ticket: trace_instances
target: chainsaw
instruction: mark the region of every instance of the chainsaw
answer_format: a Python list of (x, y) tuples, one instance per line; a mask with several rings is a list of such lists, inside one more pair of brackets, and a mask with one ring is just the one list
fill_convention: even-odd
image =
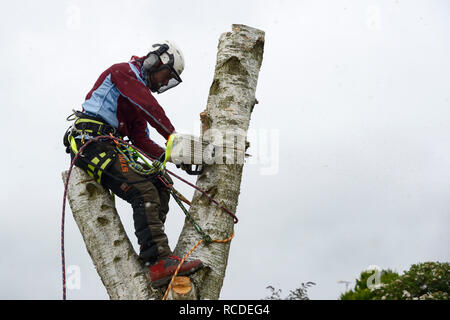
[(187, 134), (173, 133), (169, 138), (166, 144), (166, 150), (163, 161), (164, 166), (166, 162), (171, 162), (191, 175), (199, 175), (203, 172), (205, 164), (209, 164), (213, 163), (217, 152), (220, 148), (223, 150), (232, 149), (237, 152), (244, 152), (245, 157), (249, 156), (244, 150), (240, 150), (232, 146), (223, 145), (219, 146), (214, 144), (208, 140), (194, 135)]

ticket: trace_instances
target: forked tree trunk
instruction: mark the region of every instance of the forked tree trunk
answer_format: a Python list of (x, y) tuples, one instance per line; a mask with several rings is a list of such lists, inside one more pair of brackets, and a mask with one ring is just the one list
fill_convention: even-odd
[[(255, 97), (256, 86), (263, 55), (264, 39), (264, 32), (244, 25), (232, 25), (232, 31), (222, 34), (219, 41), (216, 67), (206, 109), (201, 115), (203, 137), (209, 140), (213, 139), (216, 146), (224, 142), (227, 147), (222, 153), (218, 148), (215, 155), (215, 163), (207, 165), (203, 173), (198, 177), (197, 186), (208, 192), (220, 203), (236, 213), (242, 175), (244, 151), (248, 145), (245, 139), (249, 125), (251, 113), (257, 101)], [(153, 290), (150, 285), (147, 269), (140, 264), (121, 223), (110, 194), (80, 169), (74, 168), (69, 182), (68, 197), (74, 218), (81, 232), (89, 253), (111, 299), (160, 299), (164, 290)], [(177, 293), (173, 292), (167, 297), (174, 299), (218, 299), (222, 287), (231, 242), (221, 243), (201, 244), (189, 257), (202, 260), (206, 267), (191, 277), (193, 287), (186, 287), (186, 281), (180, 280), (182, 287)], [(189, 212), (211, 238), (221, 240), (232, 235), (234, 223), (233, 219), (199, 192), (195, 191)], [(183, 257), (201, 238), (190, 223), (186, 220), (174, 253)], [(63, 179), (68, 175), (64, 172)]]

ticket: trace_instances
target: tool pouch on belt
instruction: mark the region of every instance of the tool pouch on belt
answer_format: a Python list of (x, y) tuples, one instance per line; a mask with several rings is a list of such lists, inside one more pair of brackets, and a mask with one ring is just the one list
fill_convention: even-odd
[[(78, 157), (75, 163), (75, 165), (83, 169), (101, 185), (102, 174), (114, 161), (117, 156), (117, 152), (114, 145), (111, 140), (107, 141), (94, 141), (89, 144)], [(66, 131), (63, 140), (67, 152), (71, 154), (71, 158), (73, 159), (85, 142), (84, 138), (82, 139), (78, 136), (86, 134), (92, 137), (103, 135), (109, 135), (109, 133), (115, 133), (115, 129), (96, 118), (90, 117), (83, 114), (81, 112), (75, 111), (75, 115), (76, 117), (74, 125)]]

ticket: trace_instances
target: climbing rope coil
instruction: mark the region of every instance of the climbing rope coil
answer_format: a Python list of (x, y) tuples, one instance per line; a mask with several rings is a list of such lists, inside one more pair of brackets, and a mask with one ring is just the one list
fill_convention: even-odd
[[(73, 158), (68, 173), (64, 188), (61, 229), (61, 246), (62, 266), (63, 288), (63, 300), (66, 300), (66, 285), (65, 262), (64, 237), (66, 199), (68, 190), (68, 185), (73, 167), (76, 161), (89, 144), (95, 141), (105, 141), (110, 140), (114, 141), (117, 150), (123, 157), (131, 169), (144, 177), (151, 175), (157, 174), (158, 179), (162, 182), (165, 187), (169, 189), (171, 194), (186, 216), (189, 221), (202, 238), (181, 260), (172, 278), (162, 299), (165, 300), (173, 285), (174, 280), (184, 262), (195, 249), (203, 243), (208, 244), (213, 242), (218, 243), (225, 243), (231, 241), (234, 236), (234, 233), (229, 237), (223, 240), (212, 239), (209, 235), (205, 233), (195, 220), (191, 216), (188, 211), (182, 203), (182, 201), (190, 205), (190, 202), (175, 189), (171, 183), (165, 178), (163, 173), (167, 172), (169, 174), (192, 187), (203, 194), (212, 202), (232, 217), (236, 224), (238, 221), (237, 216), (218, 202), (205, 191), (191, 183), (165, 168), (166, 161), (161, 162), (148, 156), (145, 152), (125, 141), (116, 137), (110, 132), (109, 135), (104, 135), (92, 137), (86, 142), (83, 133), (82, 140), (83, 144)], [(153, 162), (151, 165), (147, 162), (145, 158)], [(139, 162), (138, 159), (142, 159), (143, 163)]]

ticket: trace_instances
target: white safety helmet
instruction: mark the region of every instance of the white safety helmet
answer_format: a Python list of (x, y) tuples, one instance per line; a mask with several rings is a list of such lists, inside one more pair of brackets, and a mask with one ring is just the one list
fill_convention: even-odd
[(184, 58), (180, 49), (172, 42), (166, 40), (160, 43), (154, 44), (151, 46), (155, 49), (148, 53), (144, 61), (143, 68), (144, 66), (144, 76), (148, 84), (150, 83), (150, 75), (165, 68), (169, 68), (173, 75), (166, 86), (163, 86), (156, 90), (159, 94), (177, 85), (182, 82), (180, 76), (184, 69)]

